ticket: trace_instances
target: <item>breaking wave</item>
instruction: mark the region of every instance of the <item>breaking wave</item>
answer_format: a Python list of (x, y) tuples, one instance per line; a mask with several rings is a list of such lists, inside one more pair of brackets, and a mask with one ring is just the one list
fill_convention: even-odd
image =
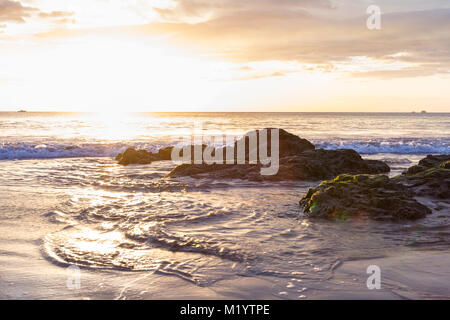
[(332, 149), (353, 149), (361, 154), (376, 154), (380, 153), (401, 154), (446, 154), (450, 153), (450, 139), (446, 138), (390, 138), (388, 139), (341, 139), (319, 140), (315, 140), (311, 141), (316, 145), (317, 148)]
[(45, 143), (41, 144), (33, 143), (11, 143), (0, 143), (0, 160), (15, 160), (38, 159), (74, 158), (89, 157), (112, 157), (123, 151), (128, 147), (132, 146), (136, 148), (142, 148), (151, 151), (155, 151), (164, 146), (164, 145), (142, 143), (108, 143), (104, 144), (100, 143), (85, 143), (81, 144), (59, 143)]
[[(133, 147), (152, 151), (156, 151), (162, 147), (177, 144), (177, 140), (172, 142), (160, 142), (156, 143), (152, 142), (116, 143), (88, 143), (74, 144), (62, 142), (40, 144), (31, 142), (6, 142), (0, 143), (0, 160), (48, 159), (65, 158), (92, 157), (113, 157), (122, 152), (128, 147)], [(403, 154), (446, 154), (450, 153), (450, 139), (446, 138), (401, 138), (379, 139), (352, 139), (329, 138), (325, 139), (311, 139), (317, 148), (332, 149), (353, 149), (361, 154), (376, 154), (380, 153)]]

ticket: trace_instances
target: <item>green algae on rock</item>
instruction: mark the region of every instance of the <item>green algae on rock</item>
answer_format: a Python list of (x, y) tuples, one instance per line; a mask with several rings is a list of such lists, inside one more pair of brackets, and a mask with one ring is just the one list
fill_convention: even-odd
[(322, 182), (319, 186), (310, 189), (305, 196), (301, 199), (300, 204), (304, 209), (304, 213), (311, 217), (335, 219), (347, 219), (351, 217), (365, 218), (369, 218), (377, 220), (412, 220), (422, 218), (431, 213), (431, 210), (414, 199), (414, 194), (404, 185), (395, 181), (384, 175), (350, 175), (346, 174), (337, 177), (333, 180)]
[(450, 155), (429, 155), (420, 161), (419, 164), (410, 168), (405, 172), (403, 174), (393, 178), (396, 181), (402, 183), (412, 190), (418, 196), (429, 196), (433, 198), (450, 201)]

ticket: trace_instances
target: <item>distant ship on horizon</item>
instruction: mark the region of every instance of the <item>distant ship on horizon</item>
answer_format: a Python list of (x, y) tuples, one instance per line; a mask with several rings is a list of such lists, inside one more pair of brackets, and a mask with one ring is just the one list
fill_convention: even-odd
[(20, 113), (26, 113), (27, 111), (22, 109), (16, 112)]

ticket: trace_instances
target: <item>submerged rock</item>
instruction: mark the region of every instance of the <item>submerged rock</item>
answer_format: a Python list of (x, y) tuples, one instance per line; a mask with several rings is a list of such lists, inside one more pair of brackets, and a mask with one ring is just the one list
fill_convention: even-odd
[(450, 155), (436, 155), (438, 156), (429, 155), (420, 161), (419, 164), (410, 168), (404, 173), (393, 179), (404, 184), (409, 188), (414, 191), (417, 196), (428, 196), (439, 199), (450, 200)]
[(352, 217), (362, 218), (366, 217), (378, 220), (398, 220), (407, 219), (412, 220), (422, 218), (431, 213), (431, 210), (414, 199), (414, 193), (407, 187), (402, 184), (395, 181), (384, 175), (342, 175), (332, 180), (322, 182), (319, 186), (310, 189), (305, 196), (301, 199), (300, 204), (304, 209), (304, 213), (311, 217), (327, 218), (334, 219), (346, 219)]

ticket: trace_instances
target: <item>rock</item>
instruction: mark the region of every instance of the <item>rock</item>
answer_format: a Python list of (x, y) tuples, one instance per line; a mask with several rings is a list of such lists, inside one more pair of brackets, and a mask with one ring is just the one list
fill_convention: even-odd
[[(290, 133), (283, 129), (279, 129), (279, 154), (284, 157), (289, 156), (294, 156), (308, 150), (314, 150), (315, 146), (310, 142), (295, 135)], [(250, 149), (255, 151), (256, 154), (259, 154), (259, 148), (250, 148), (250, 136), (256, 136), (258, 142), (257, 146), (261, 145), (259, 142), (261, 130), (255, 130), (247, 133), (240, 139), (234, 144), (234, 154), (236, 159), (236, 157), (239, 143), (245, 141), (246, 151), (245, 149), (246, 160), (248, 160), (249, 154)], [(271, 151), (271, 131), (275, 129), (272, 128), (265, 129), (267, 133), (267, 143), (268, 155)]]
[(128, 148), (124, 153), (120, 153), (116, 158), (119, 164), (123, 165), (136, 164), (149, 164), (154, 161), (156, 160), (156, 155), (152, 153), (145, 150), (137, 150), (133, 148)]
[[(284, 157), (297, 155), (308, 150), (314, 150), (315, 146), (310, 142), (288, 132), (283, 129), (279, 129), (279, 154)], [(249, 162), (249, 156), (252, 152), (256, 156), (255, 160), (260, 161), (259, 153), (260, 139), (261, 130), (254, 130), (247, 133), (240, 139), (234, 143), (232, 150), (233, 154), (230, 158), (236, 161), (238, 158), (238, 153), (243, 151), (243, 156), (246, 162)], [(267, 150), (267, 155), (271, 154), (271, 133), (272, 128), (265, 129), (267, 137), (267, 143), (264, 145)], [(226, 163), (228, 150), (227, 146), (215, 149), (214, 155), (216, 151), (221, 151), (223, 155), (223, 162)], [(255, 147), (250, 142), (254, 136)], [(246, 149), (241, 149), (240, 145), (244, 145)], [(203, 145), (203, 150), (208, 146)]]
[[(160, 149), (156, 155), (152, 153), (144, 150), (136, 150), (132, 148), (127, 149), (123, 154), (119, 154), (116, 158), (120, 164), (126, 165), (131, 164), (148, 164), (154, 161), (165, 160), (171, 160), (172, 151), (174, 148), (173, 146)], [(294, 135), (280, 128), (279, 133), (279, 145), (280, 153), (286, 156), (291, 155), (295, 155), (304, 151), (315, 149), (315, 146), (307, 140)], [(255, 151), (259, 156), (258, 149), (250, 149), (250, 135), (255, 135), (257, 140), (255, 141), (259, 141), (260, 131), (262, 130), (256, 130), (247, 133), (246, 135), (234, 144), (234, 158), (237, 159), (238, 144), (245, 141), (245, 156), (248, 162), (250, 151)], [(266, 129), (268, 133), (267, 138), (268, 151), (270, 154), (271, 144), (271, 133), (270, 129)], [(194, 147), (196, 146), (192, 145), (191, 148), (191, 163), (193, 163)], [(225, 162), (227, 149), (222, 147), (224, 157), (223, 159)], [(202, 145), (202, 150), (203, 152), (208, 145)], [(184, 152), (180, 149), (180, 157)]]
[[(195, 146), (191, 146), (191, 159), (178, 166), (169, 173), (168, 177), (179, 177), (188, 176), (196, 178), (209, 177), (217, 179), (240, 179), (257, 181), (308, 180), (330, 179), (342, 173), (355, 174), (363, 173), (372, 174), (389, 172), (389, 168), (384, 162), (373, 160), (363, 160), (356, 151), (347, 149), (339, 150), (330, 150), (316, 149), (312, 143), (279, 128), (279, 168), (275, 175), (262, 175), (260, 170), (264, 167), (259, 160), (259, 142), (262, 130), (251, 131), (229, 148), (223, 147), (216, 149), (211, 153), (222, 152), (224, 163), (227, 158), (227, 150), (232, 149), (234, 156), (230, 156), (236, 164), (194, 164), (193, 159)], [(154, 161), (170, 160), (174, 147), (168, 147), (159, 150), (156, 154), (143, 150), (127, 149), (123, 154), (119, 154), (116, 158), (121, 165), (137, 164), (148, 164)], [(267, 140), (267, 153), (271, 155), (271, 129), (266, 129), (268, 133)], [(238, 152), (243, 151), (246, 164), (237, 164)], [(258, 164), (249, 164), (249, 158), (251, 154), (257, 155)], [(255, 137), (255, 145), (250, 144), (251, 137)], [(202, 145), (202, 152), (206, 149), (207, 145)], [(180, 157), (184, 153), (180, 150)], [(241, 148), (245, 144), (245, 149)]]
[[(143, 165), (144, 164), (149, 164), (155, 161), (172, 160), (172, 150), (175, 148), (172, 146), (169, 147), (161, 148), (157, 153), (153, 153), (145, 150), (137, 150), (133, 148), (129, 148), (123, 153), (118, 154), (115, 159), (122, 165), (139, 164)], [(192, 150), (192, 154), (194, 154), (193, 150), (195, 146), (191, 146)], [(203, 151), (206, 147), (206, 145), (202, 145)], [(181, 150), (180, 154), (183, 155), (183, 151)]]
[(450, 155), (431, 156), (430, 155), (420, 161), (418, 165), (410, 168), (404, 173), (391, 179), (384, 175), (342, 175), (330, 181), (324, 181), (318, 187), (310, 189), (300, 202), (306, 214), (312, 217), (318, 217), (340, 219), (344, 219), (355, 216), (360, 217), (369, 217), (375, 219), (386, 220), (417, 219), (422, 218), (431, 213), (430, 209), (418, 202), (414, 197), (425, 196), (438, 199), (443, 203), (450, 198)]
[(372, 174), (389, 172), (390, 168), (384, 162), (373, 160), (363, 160), (361, 156), (355, 151), (350, 149), (330, 150), (317, 149), (307, 151), (295, 156), (283, 158), (281, 162), (279, 174), (285, 177), (293, 176), (297, 180), (314, 180), (329, 179), (345, 173), (350, 174), (354, 174), (363, 173)]
[(377, 220), (401, 220), (405, 219), (412, 220), (422, 218), (431, 213), (431, 210), (414, 199), (414, 193), (408, 188), (402, 184), (391, 179), (384, 175), (342, 175), (332, 180), (322, 182), (319, 186), (310, 189), (305, 196), (301, 199), (300, 204), (304, 208), (304, 213), (311, 217), (335, 219), (347, 219), (351, 217), (364, 218), (369, 218)]
[(441, 168), (446, 169), (450, 169), (450, 160), (448, 161), (443, 162), (438, 166)]
[(415, 166), (409, 168), (404, 174), (415, 174), (419, 172), (422, 172), (430, 168), (436, 167), (442, 164), (443, 163), (450, 161), (450, 155), (428, 155), (427, 157), (419, 161), (419, 164)]
[(413, 191), (418, 196), (428, 196), (439, 199), (450, 200), (450, 155), (441, 155), (435, 156), (429, 155), (420, 161), (418, 165), (410, 168), (405, 172), (403, 174), (393, 178), (395, 180), (404, 184)]
[[(169, 173), (168, 177), (178, 177), (189, 176), (194, 178), (211, 177), (217, 179), (240, 179), (258, 181), (308, 180), (312, 181), (332, 178), (339, 174), (347, 173), (351, 174), (366, 173), (372, 174), (389, 172), (390, 168), (384, 162), (373, 160), (363, 160), (357, 152), (349, 149), (335, 150), (330, 150), (316, 149), (309, 141), (302, 139), (283, 130), (280, 130), (280, 136), (279, 169), (276, 175), (261, 175), (262, 164), (245, 164), (235, 165), (215, 164), (211, 165), (203, 164), (181, 164)], [(248, 161), (248, 150), (246, 150), (246, 158)], [(270, 139), (268, 139), (268, 145), (270, 145)], [(249, 139), (245, 137), (242, 139)]]
[(158, 152), (157, 155), (160, 160), (171, 160), (172, 149), (173, 151), (174, 147), (172, 146), (170, 147), (161, 148)]
[(314, 150), (316, 147), (312, 143), (305, 139), (303, 139), (282, 129), (279, 129), (279, 146), (280, 152), (283, 156), (294, 155), (298, 155), (298, 154), (308, 150)]

